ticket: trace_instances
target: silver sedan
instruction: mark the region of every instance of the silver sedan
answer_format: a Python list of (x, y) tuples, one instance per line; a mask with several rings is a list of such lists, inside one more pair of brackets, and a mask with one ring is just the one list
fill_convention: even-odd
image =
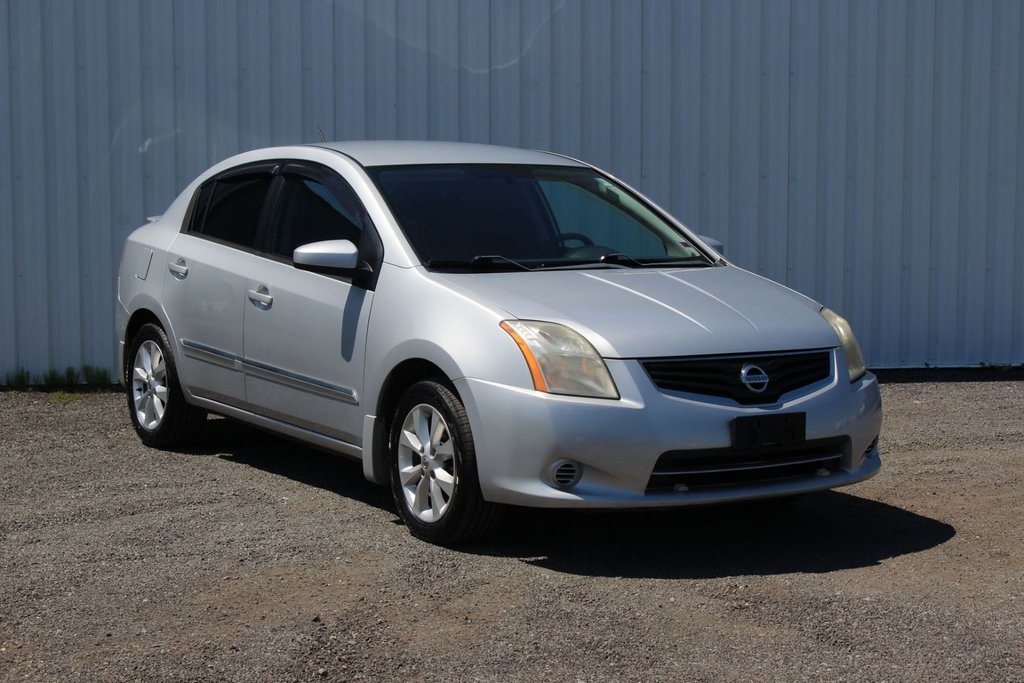
[(877, 445), (882, 416), (878, 383), (866, 367), (852, 329), (841, 316), (802, 295), (727, 262), (718, 243), (693, 233), (627, 185), (588, 164), (556, 154), (480, 145), (424, 142), (357, 142), (262, 149), (232, 157), (200, 175), (165, 212), (129, 235), (120, 263), (116, 317), (130, 417), (141, 440), (154, 447), (178, 446), (199, 435), (207, 412), (224, 415), (360, 460), (367, 479), (391, 487), (399, 513), (414, 535), (439, 544), (477, 539), (495, 527), (505, 506), (600, 508), (679, 506), (786, 496), (847, 485), (869, 478), (881, 467)]

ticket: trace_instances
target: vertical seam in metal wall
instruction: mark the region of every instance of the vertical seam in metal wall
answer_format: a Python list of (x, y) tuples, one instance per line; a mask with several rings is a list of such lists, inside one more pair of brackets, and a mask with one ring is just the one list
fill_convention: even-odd
[[(10, 251), (11, 265), (15, 266), (17, 252), (15, 246), (18, 230), (13, 210), (14, 192), (13, 182), (14, 166), (14, 133), (15, 125), (13, 107), (7, 113), (7, 130), (1, 133), (7, 137), (7, 147), (8, 157), (5, 161), (9, 174), (10, 205), (3, 207), (5, 217), (9, 217), (11, 234)], [(8, 301), (11, 307), (10, 316), (11, 327), (9, 331), (11, 346), (10, 352), (13, 371), (17, 371), (21, 366), (19, 349), (20, 345), (16, 331), (17, 315), (15, 310), (18, 284), (17, 280), (16, 267), (12, 267), (9, 274), (11, 290), (8, 295)], [(14, 58), (11, 9), (11, 2), (4, 0), (3, 11), (6, 16), (6, 34), (4, 44), (0, 48), (7, 52), (6, 73), (9, 102), (14, 102), (14, 73), (13, 64)]]
[[(794, 8), (791, 1), (787, 8), (789, 13), (788, 20), (789, 27), (787, 67), (787, 143), (784, 149), (786, 166), (785, 184), (785, 200), (786, 216), (783, 240), (788, 246), (791, 229), (791, 201), (790, 188), (792, 184), (791, 174), (792, 168), (793, 120), (793, 74)], [(791, 279), (789, 273), (790, 251), (787, 247), (784, 251), (786, 261), (783, 265), (784, 281), (787, 285), (791, 284)]]
[(913, 284), (910, 280), (911, 272), (911, 255), (913, 247), (910, 238), (910, 216), (912, 208), (912, 185), (910, 177), (914, 170), (912, 163), (912, 121), (911, 114), (914, 102), (912, 73), (914, 62), (914, 49), (918, 43), (911, 18), (911, 10), (909, 2), (905, 7), (906, 11), (905, 23), (907, 33), (905, 47), (905, 62), (903, 79), (905, 96), (903, 115), (903, 164), (902, 193), (903, 199), (900, 217), (901, 224), (900, 247), (901, 282), (900, 295), (900, 332), (897, 346), (900, 365), (905, 365), (910, 344), (909, 325), (903, 324), (910, 319), (908, 313), (910, 307), (911, 291)]
[[(648, 0), (641, 0), (641, 14), (639, 24), (640, 37), (639, 44), (640, 55), (639, 64), (640, 71), (639, 78), (639, 114), (638, 119), (642, 128), (645, 118), (644, 60), (645, 50), (645, 18), (650, 7)], [(639, 173), (640, 179), (639, 187), (642, 192), (646, 192), (644, 177), (646, 146), (644, 142), (645, 137), (641, 132), (640, 137)]]
[[(40, 32), (39, 36), (41, 89), (40, 98), (42, 106), (43, 154), (42, 160), (44, 177), (49, 183), (54, 181), (54, 157), (56, 153), (53, 138), (53, 130), (56, 124), (53, 109), (53, 85), (50, 73), (51, 60), (49, 48), (48, 27), (52, 34), (52, 27), (44, 19), (45, 7), (39, 7)], [(42, 213), (44, 223), (41, 227), (43, 240), (46, 251), (45, 263), (50, 275), (58, 272), (56, 267), (57, 255), (54, 243), (54, 231), (57, 227), (55, 202), (43, 202)], [(40, 313), (46, 317), (48, 333), (52, 340), (55, 336), (57, 312), (52, 277), (45, 278), (47, 287), (46, 310)], [(55, 359), (60, 353), (53, 344), (47, 344), (47, 363), (52, 368), (58, 367)]]
[(817, 60), (814, 66), (814, 90), (816, 94), (814, 166), (815, 171), (814, 188), (814, 223), (809, 231), (814, 240), (813, 245), (815, 256), (814, 276), (812, 280), (816, 298), (821, 298), (827, 291), (827, 271), (826, 236), (819, 233), (821, 226), (828, 227), (823, 219), (826, 209), (824, 199), (836, 199), (825, 195), (825, 175), (823, 167), (823, 151), (825, 143), (825, 122), (827, 113), (822, 83), (823, 65), (831, 65), (831, 59), (826, 63), (826, 47), (824, 37), (826, 20), (823, 16), (823, 2), (816, 5)]
[[(18, 128), (17, 113), (12, 106), (10, 117), (11, 134), (10, 143), (10, 204), (9, 208), (12, 224), (11, 247), (13, 274), (12, 282), (14, 290), (11, 294), (14, 346), (16, 350), (16, 370), (22, 366), (22, 345), (20, 341), (18, 331), (20, 300), (19, 272), (22, 268), (19, 262), (20, 244), (24, 239), (20, 237), (18, 212), (17, 208), (19, 201), (19, 184), (16, 177), (19, 158), (14, 131)], [(10, 70), (9, 75), (10, 103), (18, 101), (17, 93), (18, 89), (17, 78), (20, 69), (19, 54), (14, 41), (15, 28), (13, 24), (16, 18), (8, 3), (8, 29), (7, 44), (10, 56), (9, 65)], [(28, 371), (33, 371), (29, 366)]]
[[(179, 70), (177, 37), (178, 7), (178, 2), (170, 2), (170, 24), (168, 28), (170, 35), (171, 69), (171, 77), (169, 85), (171, 92), (170, 106), (173, 110), (176, 127), (180, 122), (178, 112)], [(181, 161), (182, 154), (177, 153), (182, 143), (182, 135), (177, 135), (174, 140), (173, 151), (174, 160), (173, 169), (175, 188), (180, 187)]]
[[(577, 11), (579, 36), (580, 65), (579, 82), (580, 120), (578, 135), (579, 150), (573, 150), (581, 156), (588, 137), (585, 133), (585, 122), (590, 121), (592, 117), (586, 109), (586, 103), (590, 100), (586, 97), (588, 80), (585, 76), (586, 67), (584, 58), (586, 39), (584, 11)], [(549, 32), (552, 52), (554, 48), (554, 31), (552, 26)], [(553, 125), (549, 141), (554, 142)], [(552, 116), (554, 116), (554, 106), (551, 106)]]
[[(1016, 275), (1015, 283), (1011, 282), (1014, 291), (1011, 296), (1012, 308), (1012, 319), (1011, 358), (1013, 353), (1024, 354), (1021, 348), (1024, 344), (1024, 236), (1021, 228), (1024, 221), (1024, 173), (1024, 139), (1018, 134), (1015, 177), (1016, 195), (1013, 217), (1015, 230), (1011, 231), (1015, 241), (1013, 248), (1015, 254), (1013, 271)], [(1024, 131), (1024, 39), (1019, 44), (1018, 68), (1017, 131)], [(1024, 11), (1021, 11), (1020, 23), (1018, 36), (1024, 35)], [(1018, 354), (1018, 362), (1024, 361)]]
[[(963, 228), (966, 218), (965, 211), (966, 199), (963, 195), (963, 186), (967, 183), (962, 177), (968, 150), (967, 145), (968, 131), (971, 112), (969, 106), (971, 55), (971, 27), (973, 23), (973, 16), (965, 9), (962, 14), (963, 48), (962, 52), (961, 75), (960, 129), (958, 142), (960, 150), (959, 159), (961, 170), (961, 195), (958, 203), (956, 237), (957, 252), (960, 252), (963, 244)], [(957, 297), (956, 308), (958, 321), (963, 322), (966, 312), (966, 300), (963, 286), (966, 273), (965, 259), (962, 252), (956, 260), (956, 287)], [(966, 343), (966, 331), (961, 323), (954, 332), (954, 357), (963, 357)]]
[[(723, 90), (727, 102), (726, 109), (728, 119), (725, 123), (725, 136), (726, 158), (730, 160), (730, 167), (734, 162), (733, 150), (734, 146), (734, 122), (736, 117), (733, 85), (736, 81), (737, 60), (735, 56), (736, 30), (736, 8), (734, 3), (730, 3), (728, 7), (729, 11), (726, 30), (730, 47), (727, 74), (728, 82)], [(734, 220), (737, 216), (734, 194), (735, 190), (734, 175), (732, 168), (728, 168), (727, 172), (723, 174), (725, 185), (724, 197), (726, 205), (725, 212), (725, 228), (720, 239), (726, 243), (733, 243), (731, 238), (735, 228)]]
[[(83, 136), (77, 134), (82, 129), (88, 113), (82, 111), (85, 98), (81, 97), (85, 79), (80, 75), (83, 38), (81, 32), (85, 29), (81, 16), (81, 3), (73, 3), (72, 54), (75, 61), (75, 81), (71, 89), (71, 95), (76, 101), (75, 159), (76, 188), (78, 188), (78, 195), (75, 208), (80, 229), (88, 223), (83, 218), (88, 215), (87, 193), (82, 191), (84, 173), (82, 169), (86, 158), (82, 149)], [(83, 314), (79, 316), (78, 325), (79, 347), (77, 351), (80, 363), (85, 357), (85, 350), (87, 342), (88, 298), (84, 287), (78, 286), (77, 291), (78, 305)], [(76, 256), (80, 263), (84, 261), (87, 239), (80, 239)], [(81, 280), (81, 267), (77, 271)]]
[[(203, 129), (206, 142), (206, 148), (203, 163), (204, 167), (210, 165), (210, 150), (214, 142), (211, 136), (211, 115), (224, 115), (219, 109), (220, 102), (214, 97), (213, 88), (214, 78), (210, 77), (215, 73), (215, 67), (205, 69), (205, 74), (203, 85), (205, 115), (203, 117)], [(216, 52), (212, 32), (209, 28), (216, 23), (215, 4), (209, 2), (203, 4), (202, 10), (203, 16), (202, 38), (204, 47), (205, 62), (210, 65), (216, 61)], [(199, 168), (195, 173), (202, 172)]]
[(494, 43), (494, 13), (493, 9), (495, 0), (491, 0), (486, 3), (487, 7), (487, 27), (488, 41), (486, 58), (487, 60), (487, 72), (488, 76), (487, 85), (487, 99), (488, 107), (486, 120), (487, 124), (487, 133), (486, 138), (487, 142), (492, 143), (494, 139), (493, 134), (494, 127), (492, 121), (496, 107), (494, 102), (495, 94), (495, 85), (492, 76), (494, 72), (494, 61), (493, 57)]
[[(110, 144), (107, 155), (108, 163), (108, 174), (112, 181), (116, 177), (123, 177), (125, 170), (119, 160), (115, 161), (116, 146), (123, 140), (123, 133), (127, 120), (127, 111), (117, 106), (124, 101), (124, 80), (118, 77), (116, 67), (123, 55), (124, 42), (120, 40), (111, 40), (110, 29), (118, 25), (114, 0), (108, 0), (106, 8), (106, 18), (108, 42), (117, 46), (115, 50), (109, 50), (106, 62), (107, 75), (108, 117), (112, 115), (117, 122), (117, 126), (110, 134)], [(116, 235), (119, 228), (121, 188), (111, 181), (111, 187), (108, 197), (110, 212), (109, 224), (105, 231), (107, 260), (104, 265), (109, 265), (113, 258), (112, 254), (116, 248)], [(92, 340), (95, 348), (93, 359), (101, 368), (106, 364), (98, 360), (112, 355), (105, 341), (107, 336), (101, 331), (98, 339)], [(110, 301), (111, 282), (108, 278), (112, 269), (108, 267), (105, 272), (99, 267), (96, 279), (107, 286), (98, 288), (104, 301)], [(104, 326), (99, 326), (100, 331)]]
[[(363, 109), (363, 124), (362, 139), (370, 139), (369, 131), (371, 127), (370, 120), (373, 111), (370, 105), (370, 85), (371, 79), (369, 75), (371, 59), (370, 57), (371, 47), (371, 42), (369, 39), (369, 12), (368, 3), (375, 0), (363, 0), (361, 14), (364, 23), (363, 30), (363, 45), (362, 43), (364, 73), (363, 74), (363, 96), (364, 100)], [(271, 70), (273, 70), (273, 64), (271, 61)]]
[[(928, 321), (934, 321), (938, 319), (936, 307), (938, 303), (935, 293), (935, 287), (938, 280), (936, 253), (938, 249), (935, 216), (936, 188), (938, 177), (937, 154), (940, 137), (938, 130), (940, 112), (939, 101), (941, 97), (940, 87), (939, 56), (938, 52), (940, 25), (940, 9), (936, 0), (933, 4), (933, 61), (931, 67), (932, 86), (931, 109), (932, 122), (931, 151), (931, 167), (929, 174), (929, 232), (928, 309)], [(925, 341), (926, 345), (924, 362), (926, 366), (936, 364), (938, 356), (938, 336), (936, 330), (929, 324)]]
[(856, 120), (850, 111), (853, 107), (855, 91), (854, 84), (857, 71), (856, 48), (857, 25), (854, 19), (854, 3), (848, 1), (846, 5), (847, 45), (847, 67), (846, 92), (847, 122), (844, 138), (845, 152), (843, 228), (844, 263), (841, 281), (843, 314), (848, 315), (852, 307), (851, 295), (854, 276), (852, 265), (855, 261), (853, 248), (854, 222), (851, 217), (855, 202), (851, 200), (851, 195), (855, 195), (853, 177), (855, 168), (854, 151), (855, 147), (853, 139)]
[[(548, 32), (548, 56), (554, 62), (555, 54), (555, 31), (554, 18), (555, 8), (551, 1), (548, 5), (548, 19), (551, 24), (551, 28)], [(554, 106), (548, 109), (548, 146), (551, 147), (554, 141), (557, 115)], [(555, 79), (549, 77), (547, 80), (548, 84), (548, 96), (552, 102), (556, 101), (555, 96)], [(519, 96), (520, 112), (525, 112), (525, 99), (522, 94), (528, 90), (520, 85)], [(583, 50), (582, 30), (583, 18), (583, 12), (580, 12), (581, 34), (580, 46)], [(522, 27), (522, 5), (519, 4), (519, 26)], [(530, 146), (539, 146), (535, 143)], [(520, 32), (520, 41), (522, 34)]]
[(994, 217), (992, 212), (998, 181), (993, 171), (995, 164), (995, 124), (999, 108), (999, 79), (993, 77), (999, 66), (998, 60), (1001, 35), (998, 30), (1001, 5), (997, 0), (993, 5), (989, 32), (991, 37), (989, 42), (990, 58), (990, 102), (987, 125), (987, 152), (985, 201), (987, 208), (985, 226), (982, 237), (986, 242), (984, 246), (985, 264), (984, 285), (982, 289), (984, 302), (982, 316), (984, 328), (981, 349), (983, 362), (997, 362), (996, 354), (997, 346), (994, 338), (995, 328), (993, 314), (993, 299), (994, 257), (996, 250), (989, 242), (989, 238), (995, 230), (998, 217)]
[[(672, 39), (672, 30), (676, 27), (675, 19), (676, 3), (670, 3), (668, 16), (670, 44), (669, 49), (669, 57), (666, 77), (667, 81), (667, 97), (669, 113), (668, 121), (669, 125), (667, 145), (669, 150), (667, 174), (669, 185), (669, 194), (664, 200), (668, 211), (682, 222), (688, 223), (682, 215), (682, 205), (677, 182), (677, 165), (675, 157), (680, 126), (676, 125), (674, 121), (672, 108), (675, 101), (675, 90), (676, 80), (675, 76), (676, 62), (675, 46), (678, 41)], [(581, 90), (581, 101), (586, 101), (583, 95)]]
[(392, 95), (388, 106), (394, 108), (393, 116), (394, 122), (393, 134), (388, 136), (394, 139), (403, 139), (407, 137), (409, 131), (403, 130), (402, 118), (399, 114), (399, 103), (401, 99), (401, 90), (400, 85), (401, 79), (397, 77), (399, 69), (403, 68), (401, 50), (402, 39), (399, 33), (399, 21), (398, 17), (399, 11), (397, 4), (391, 4), (394, 10), (391, 14), (392, 24), (390, 28), (395, 39), (393, 43), (393, 56), (395, 68), (395, 76), (392, 80)]
[[(877, 171), (884, 153), (882, 146), (884, 121), (882, 107), (884, 96), (884, 72), (887, 50), (884, 21), (884, 14), (887, 6), (884, 1), (878, 5), (875, 20), (874, 33), (877, 37), (873, 79), (874, 98), (874, 108), (871, 114), (873, 121), (873, 137), (871, 144), (873, 148), (872, 162)], [(879, 283), (881, 275), (880, 270), (879, 248), (882, 243), (881, 232), (879, 227), (883, 190), (880, 173), (874, 172), (869, 182), (872, 184), (872, 204), (870, 208), (871, 276), (872, 282)], [(872, 316), (869, 322), (871, 339), (881, 339), (881, 329), (882, 287), (872, 287), (870, 311)]]
[[(698, 114), (698, 123), (697, 130), (703, 132), (705, 128), (705, 123), (708, 118), (706, 114), (709, 99), (706, 95), (705, 88), (705, 71), (708, 60), (707, 49), (707, 42), (704, 38), (707, 0), (701, 0), (699, 5), (700, 11), (698, 36), (700, 43), (698, 51), (700, 64), (697, 82)], [(697, 174), (699, 181), (697, 197), (698, 204), (697, 211), (699, 232), (708, 232), (708, 206), (707, 191), (708, 183), (706, 174), (708, 153), (707, 149), (708, 143), (705, 135), (699, 133), (697, 142), (698, 150), (698, 170)]]

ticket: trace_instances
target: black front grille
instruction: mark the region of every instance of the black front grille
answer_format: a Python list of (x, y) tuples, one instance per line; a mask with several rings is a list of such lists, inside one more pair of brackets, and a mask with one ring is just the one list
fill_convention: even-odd
[[(662, 389), (728, 398), (747, 405), (777, 402), (783, 394), (826, 379), (830, 374), (830, 352), (826, 350), (799, 353), (743, 355), (659, 359), (643, 360), (642, 364), (656, 386)], [(759, 393), (753, 391), (741, 382), (741, 371), (747, 363), (759, 367), (769, 378), (766, 388)]]
[(811, 440), (797, 446), (783, 447), (763, 447), (744, 451), (728, 448), (667, 451), (659, 457), (646, 489), (648, 493), (658, 493), (735, 487), (788, 479), (813, 477), (822, 472), (832, 473), (840, 469), (842, 459), (848, 449), (848, 438), (836, 438)]

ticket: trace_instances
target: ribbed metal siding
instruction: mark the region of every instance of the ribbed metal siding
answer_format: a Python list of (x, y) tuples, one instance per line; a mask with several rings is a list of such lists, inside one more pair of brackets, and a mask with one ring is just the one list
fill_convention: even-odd
[(724, 240), (734, 261), (815, 297), (852, 319), (872, 366), (910, 366), (1024, 362), (1024, 118), (1022, 91), (1024, 15), (1020, 1), (723, 0), (341, 1), (0, 0), (0, 288), (0, 373), (24, 366), (34, 373), (81, 363), (112, 367), (114, 274), (121, 242), (147, 215), (160, 213), (189, 179), (220, 158), (257, 146), (316, 141), (315, 121), (329, 138), (430, 138), (488, 142), (549, 149), (588, 159), (638, 186), (693, 227)]

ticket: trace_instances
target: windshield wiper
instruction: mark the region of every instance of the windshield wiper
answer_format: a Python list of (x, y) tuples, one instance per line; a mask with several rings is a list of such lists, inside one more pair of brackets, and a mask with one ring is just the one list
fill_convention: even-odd
[(501, 255), (493, 254), (491, 255), (477, 255), (471, 260), (471, 264), (475, 266), (489, 266), (498, 265), (502, 263), (506, 263), (528, 271), (535, 269), (522, 263)]
[(629, 264), (634, 265), (637, 267), (643, 267), (645, 264), (637, 259), (621, 252), (611, 252), (600, 257), (599, 261), (603, 263), (620, 265)]
[[(555, 270), (568, 270), (598, 267), (625, 268), (616, 258), (591, 260), (547, 260), (528, 264), (497, 254), (478, 255), (468, 260), (441, 260), (433, 259), (424, 261), (424, 265), (429, 268), (448, 269), (457, 269), (475, 271), (508, 271), (519, 269), (529, 272)], [(623, 254), (619, 254), (628, 262), (643, 266), (644, 264)]]
[(619, 265), (624, 264), (634, 267), (685, 266), (700, 266), (709, 265), (708, 261), (702, 256), (650, 258), (639, 259), (621, 252), (611, 252), (600, 257), (599, 261), (602, 263)]
[(638, 261), (642, 267), (680, 266), (691, 267), (700, 267), (713, 265), (706, 257), (700, 255), (684, 257), (651, 258)]
[(474, 270), (495, 270), (517, 268), (528, 271), (535, 269), (509, 258), (499, 255), (478, 255), (468, 260), (444, 260), (430, 259), (423, 263), (429, 268), (456, 268)]

